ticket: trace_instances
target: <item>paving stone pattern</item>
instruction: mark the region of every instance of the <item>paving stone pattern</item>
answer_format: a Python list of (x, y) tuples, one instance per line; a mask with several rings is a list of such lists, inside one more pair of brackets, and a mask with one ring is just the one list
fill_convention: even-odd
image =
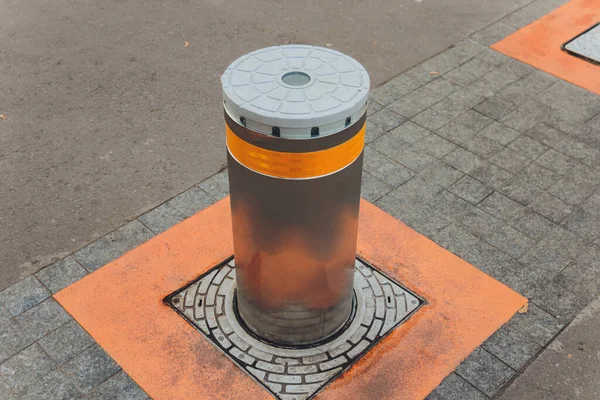
[[(489, 45), (562, 4), (564, 0), (522, 0), (522, 8), (374, 90), (370, 100), (362, 195), (422, 234), (531, 299), (528, 312), (517, 314), (474, 353), (430, 395), (429, 399), (485, 399), (498, 394), (600, 291), (600, 97), (489, 49)], [(77, 398), (110, 399), (142, 399), (148, 396), (95, 344), (92, 338), (51, 299), (51, 295), (170, 227), (227, 195), (227, 171), (223, 171), (56, 263), (0, 293), (0, 398), (55, 399)], [(275, 386), (278, 371), (268, 371)]]
[[(304, 349), (284, 349), (256, 340), (242, 328), (234, 311), (235, 273), (235, 263), (232, 259), (228, 264), (217, 266), (186, 287), (170, 296), (170, 304), (234, 362), (261, 383), (280, 400), (304, 400), (310, 398), (336, 376), (355, 362), (382, 338), (394, 329), (412, 313), (416, 311), (421, 303), (418, 298), (371, 267), (356, 259), (353, 283), (356, 295), (356, 311), (343, 334), (316, 347)], [(301, 307), (287, 311), (285, 316), (273, 317), (273, 323), (284, 324), (290, 320), (315, 315)]]

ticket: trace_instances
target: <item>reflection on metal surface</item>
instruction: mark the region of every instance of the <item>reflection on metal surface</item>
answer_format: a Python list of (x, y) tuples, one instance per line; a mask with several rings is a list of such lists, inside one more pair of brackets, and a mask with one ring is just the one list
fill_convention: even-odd
[(415, 312), (423, 302), (414, 295), (364, 262), (356, 260), (353, 268), (355, 304), (351, 319), (337, 336), (316, 346), (301, 348), (283, 348), (260, 340), (247, 331), (235, 312), (236, 278), (235, 270), (239, 267), (233, 260), (215, 267), (187, 286), (168, 297), (167, 302), (205, 335), (235, 363), (259, 382), (278, 399), (304, 400), (312, 397), (377, 344), (382, 339)]
[(566, 51), (573, 55), (577, 56), (593, 63), (600, 64), (600, 22), (567, 43), (563, 47)]
[(306, 180), (284, 180), (258, 174), (244, 167), (228, 155), (233, 227), (234, 250), (238, 267), (236, 272), (239, 286), (239, 312), (250, 328), (263, 338), (282, 344), (297, 345), (319, 341), (336, 332), (347, 320), (351, 309), (353, 266), (356, 247), (362, 166), (362, 155), (340, 172), (319, 178)]

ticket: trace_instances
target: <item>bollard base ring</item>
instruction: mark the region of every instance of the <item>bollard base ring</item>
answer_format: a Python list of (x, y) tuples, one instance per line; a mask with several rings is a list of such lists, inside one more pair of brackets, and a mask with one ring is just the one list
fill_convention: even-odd
[(283, 400), (303, 400), (311, 398), (369, 351), (381, 340), (411, 316), (423, 305), (424, 301), (367, 263), (357, 258), (355, 265), (354, 290), (355, 296), (354, 309), (347, 323), (334, 335), (319, 343), (294, 347), (286, 347), (271, 343), (254, 335), (248, 330), (236, 311), (235, 261), (231, 258), (210, 270), (188, 285), (168, 296), (165, 301), (208, 339), (229, 358), (276, 397)]

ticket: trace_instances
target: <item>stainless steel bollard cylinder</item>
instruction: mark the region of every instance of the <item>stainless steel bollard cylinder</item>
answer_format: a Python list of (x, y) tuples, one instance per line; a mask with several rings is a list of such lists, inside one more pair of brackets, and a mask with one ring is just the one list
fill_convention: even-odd
[(226, 128), (237, 288), (237, 306), (239, 315), (248, 328), (260, 338), (283, 346), (295, 346), (316, 343), (333, 335), (349, 320), (353, 307), (353, 283), (367, 103), (370, 83), (367, 72), (357, 61), (337, 51), (311, 46), (287, 45), (258, 50), (241, 57), (230, 65), (222, 76)]

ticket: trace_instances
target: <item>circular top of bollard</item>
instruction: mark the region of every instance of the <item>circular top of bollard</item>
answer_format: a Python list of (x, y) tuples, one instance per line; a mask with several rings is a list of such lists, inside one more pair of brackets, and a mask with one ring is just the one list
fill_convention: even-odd
[(304, 45), (283, 45), (254, 51), (237, 59), (227, 69), (221, 78), (222, 82), (225, 110), (232, 119), (252, 130), (261, 133), (289, 139), (306, 139), (330, 135), (340, 131), (359, 120), (366, 110), (370, 84), (369, 75), (361, 64), (352, 58), (337, 51), (326, 48)]

